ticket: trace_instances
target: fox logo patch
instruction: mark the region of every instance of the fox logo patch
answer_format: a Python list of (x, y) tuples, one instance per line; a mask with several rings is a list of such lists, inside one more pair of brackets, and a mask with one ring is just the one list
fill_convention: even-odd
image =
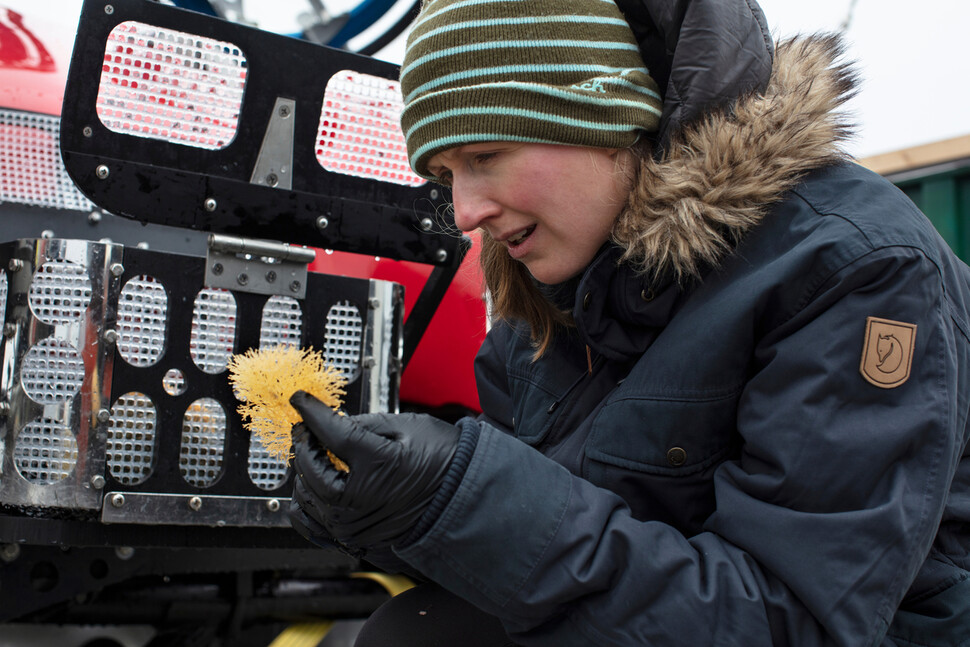
[(860, 370), (863, 377), (869, 382), (877, 387), (889, 389), (902, 385), (910, 377), (917, 325), (872, 317), (868, 317)]

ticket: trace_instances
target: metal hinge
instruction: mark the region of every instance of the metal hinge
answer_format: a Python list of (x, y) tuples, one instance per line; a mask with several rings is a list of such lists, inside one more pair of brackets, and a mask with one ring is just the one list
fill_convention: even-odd
[(315, 250), (284, 243), (212, 234), (209, 237), (205, 281), (206, 287), (226, 289), (261, 294), (287, 296), (300, 299), (305, 298), (308, 269), (307, 265), (315, 259)]

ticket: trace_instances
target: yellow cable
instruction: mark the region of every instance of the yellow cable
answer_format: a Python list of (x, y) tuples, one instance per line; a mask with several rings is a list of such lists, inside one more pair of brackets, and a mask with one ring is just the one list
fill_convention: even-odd
[(393, 597), (415, 586), (415, 584), (408, 578), (402, 575), (389, 575), (384, 573), (372, 572), (357, 572), (350, 575), (352, 578), (363, 579), (368, 579), (378, 583)]
[(292, 625), (279, 634), (268, 647), (316, 647), (328, 633), (333, 625), (333, 621), (327, 621), (316, 623), (301, 623)]

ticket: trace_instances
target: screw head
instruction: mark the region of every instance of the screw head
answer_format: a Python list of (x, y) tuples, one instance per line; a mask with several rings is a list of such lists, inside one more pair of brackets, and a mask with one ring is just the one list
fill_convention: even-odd
[(375, 297), (368, 298), (368, 308), (374, 310), (378, 309), (381, 304), (381, 300)]
[(88, 137), (88, 138), (92, 137), (93, 133), (93, 129), (89, 126), (85, 126), (82, 130), (82, 133), (84, 137)]
[(112, 15), (114, 12), (114, 8), (112, 5), (108, 4), (104, 7), (104, 13), (108, 15)]
[(240, 273), (237, 277), (237, 283), (244, 286), (248, 284), (249, 278), (246, 273)]
[(112, 506), (116, 508), (122, 508), (125, 504), (125, 498), (123, 494), (117, 493), (111, 496), (110, 502)]
[(438, 190), (436, 189), (432, 189), (429, 194), (431, 199), (437, 199), (440, 195)]
[(213, 198), (209, 197), (204, 202), (204, 209), (209, 212), (213, 212), (217, 207), (217, 201)]
[(318, 229), (322, 230), (326, 229), (329, 225), (329, 221), (327, 217), (323, 216), (319, 216), (316, 220), (316, 225)]
[(275, 173), (271, 173), (266, 176), (265, 181), (268, 186), (275, 187), (279, 184), (278, 177)]
[(448, 254), (447, 250), (443, 249), (438, 249), (435, 256), (438, 263), (445, 263), (448, 259)]
[(300, 291), (300, 290), (302, 286), (301, 282), (295, 280), (290, 283), (289, 287), (290, 291), (295, 293)]
[(277, 280), (277, 275), (275, 271), (268, 271), (265, 276), (266, 281), (269, 283), (273, 283)]
[(88, 216), (88, 222), (92, 224), (96, 224), (101, 222), (102, 218), (102, 214), (96, 211), (92, 211)]
[(97, 420), (102, 423), (107, 422), (110, 418), (110, 410), (102, 408), (98, 411), (97, 416)]
[(110, 172), (108, 166), (104, 165), (100, 165), (96, 167), (95, 173), (97, 178), (104, 180), (109, 176)]
[(280, 106), (278, 113), (281, 118), (287, 118), (291, 115), (291, 111), (289, 106), (285, 105)]
[(279, 511), (280, 507), (280, 503), (278, 499), (273, 498), (268, 500), (266, 504), (267, 509), (271, 512), (275, 512)]
[(425, 217), (420, 222), (420, 228), (424, 231), (431, 231), (433, 226), (433, 222), (431, 218)]
[(212, 273), (216, 275), (220, 275), (222, 274), (224, 270), (224, 266), (220, 263), (215, 263), (212, 268)]
[(188, 507), (193, 511), (197, 511), (201, 509), (203, 503), (201, 498), (197, 496), (194, 496), (189, 499), (188, 503)]

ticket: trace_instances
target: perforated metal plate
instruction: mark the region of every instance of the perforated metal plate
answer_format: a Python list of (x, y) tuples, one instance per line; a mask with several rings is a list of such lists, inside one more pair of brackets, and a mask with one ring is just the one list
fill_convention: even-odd
[(186, 382), (182, 370), (172, 368), (168, 370), (163, 377), (163, 390), (170, 395), (175, 396), (180, 395), (186, 391)]
[(86, 267), (74, 262), (61, 260), (52, 260), (41, 265), (34, 274), (29, 294), (29, 301), (32, 311), (39, 320), (50, 325), (67, 324), (79, 320), (91, 302), (92, 288)]
[(29, 348), (23, 360), (21, 377), (25, 394), (39, 404), (53, 404), (67, 402), (76, 396), (84, 382), (85, 370), (83, 359), (71, 344), (49, 336)]
[(324, 357), (326, 362), (331, 364), (342, 371), (347, 379), (348, 383), (356, 380), (360, 373), (363, 324), (361, 314), (357, 307), (348, 301), (341, 301), (331, 307), (327, 315), (326, 332), (326, 345), (324, 351)]
[(207, 149), (221, 149), (229, 145), (236, 133), (246, 79), (247, 60), (238, 47), (230, 43), (127, 20), (114, 27), (108, 37), (97, 102), (97, 114), (103, 124), (111, 131)]
[(95, 207), (79, 190), (69, 177), (62, 161), (58, 145), (60, 120), (52, 116), (0, 109), (0, 203), (9, 202), (72, 210), (90, 211)]
[(69, 425), (50, 419), (28, 422), (18, 435), (14, 449), (14, 462), (19, 473), (27, 482), (38, 485), (50, 485), (66, 479), (72, 472), (77, 462), (78, 454), (77, 441)]
[(190, 354), (194, 363), (206, 373), (215, 374), (224, 371), (232, 354), (235, 340), (236, 302), (232, 293), (226, 290), (206, 288), (200, 291), (195, 299), (190, 338)]
[(155, 364), (163, 353), (166, 336), (166, 324), (168, 313), (168, 297), (165, 289), (153, 276), (141, 275), (129, 280), (119, 294), (117, 331), (119, 335), (117, 346), (119, 353), (125, 361), (135, 366), (150, 366)]
[(202, 398), (192, 403), (185, 412), (182, 427), (180, 457), (180, 472), (187, 483), (199, 487), (211, 486), (218, 478), (223, 466), (224, 452), (227, 425), (226, 414), (222, 406), (217, 400), (210, 398)]
[(301, 345), (303, 314), (299, 302), (291, 297), (271, 296), (263, 307), (260, 332), (260, 348), (267, 348), (284, 345), (299, 347)]
[(139, 392), (129, 392), (118, 398), (112, 406), (108, 429), (106, 452), (106, 462), (109, 472), (116, 481), (128, 485), (141, 483), (150, 475), (154, 461), (157, 412), (154, 404), (149, 397)]
[(269, 454), (261, 442), (253, 435), (250, 442), (248, 462), (248, 474), (253, 483), (262, 490), (272, 490), (278, 488), (286, 480), (288, 467), (287, 462)]
[(326, 170), (352, 176), (369, 178), (406, 186), (419, 186), (427, 182), (415, 174), (409, 166), (403, 133), (400, 126), (400, 117), (403, 105), (399, 83), (388, 79), (343, 69), (330, 78), (325, 89), (317, 136), (316, 156), (319, 163)]

